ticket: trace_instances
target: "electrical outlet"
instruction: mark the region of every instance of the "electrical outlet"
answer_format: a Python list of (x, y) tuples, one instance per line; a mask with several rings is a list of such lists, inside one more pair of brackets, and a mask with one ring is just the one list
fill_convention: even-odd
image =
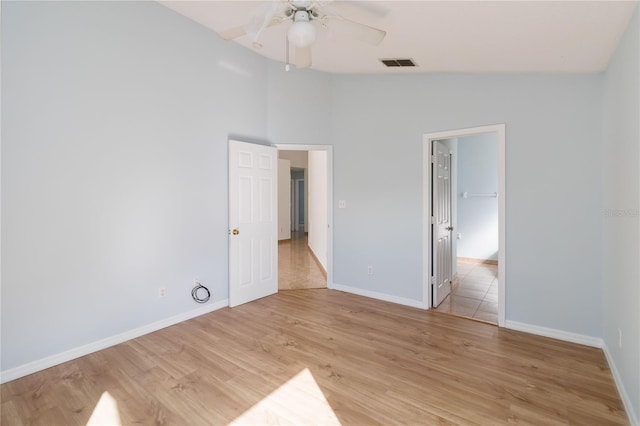
[(339, 200), (338, 203), (338, 208), (341, 209), (345, 209), (346, 207), (346, 200)]
[(618, 328), (618, 344), (619, 348), (622, 348), (622, 332), (620, 328)]
[(369, 275), (373, 275), (373, 266), (368, 266), (367, 270), (367, 274)]
[(163, 298), (166, 296), (166, 288), (162, 287), (160, 287), (158, 293), (158, 297)]

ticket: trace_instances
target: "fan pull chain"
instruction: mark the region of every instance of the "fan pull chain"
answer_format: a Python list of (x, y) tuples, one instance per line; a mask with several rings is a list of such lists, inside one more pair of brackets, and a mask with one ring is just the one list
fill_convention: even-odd
[(288, 37), (285, 37), (286, 41), (286, 58), (285, 71), (290, 71), (289, 54), (289, 41)]

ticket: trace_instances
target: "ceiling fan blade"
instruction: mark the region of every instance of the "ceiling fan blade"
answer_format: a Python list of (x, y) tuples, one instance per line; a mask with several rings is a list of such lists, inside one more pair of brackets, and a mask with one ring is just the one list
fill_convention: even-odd
[(311, 45), (300, 48), (296, 48), (295, 54), (296, 68), (301, 69), (310, 67), (312, 63)]
[(337, 16), (326, 16), (326, 24), (333, 32), (343, 34), (354, 38), (367, 44), (376, 45), (380, 44), (386, 35), (386, 31), (381, 30), (364, 24), (359, 23)]
[(219, 33), (220, 37), (221, 37), (226, 40), (231, 40), (242, 36), (246, 34), (245, 26), (239, 26), (237, 27), (231, 28), (223, 31)]
[(248, 34), (254, 42), (257, 41), (260, 35), (265, 28), (279, 24), (287, 19), (284, 13), (288, 7), (288, 3), (268, 2), (263, 4), (258, 8), (245, 25), (234, 27), (223, 31), (218, 34), (224, 39), (227, 40), (235, 39)]
[(251, 36), (252, 40), (255, 42), (259, 39), (260, 35), (265, 28), (281, 23), (286, 17), (284, 14), (285, 10), (289, 7), (288, 3), (274, 2), (266, 2), (261, 5), (252, 16), (249, 22), (245, 26), (246, 33)]

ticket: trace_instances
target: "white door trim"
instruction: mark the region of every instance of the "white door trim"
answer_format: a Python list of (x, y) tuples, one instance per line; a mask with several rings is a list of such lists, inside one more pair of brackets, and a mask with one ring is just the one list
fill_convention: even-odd
[(283, 151), (327, 151), (327, 222), (328, 224), (327, 235), (327, 289), (334, 289), (333, 282), (333, 145), (282, 144), (274, 144), (271, 146)]
[(505, 152), (505, 123), (485, 126), (424, 134), (423, 139), (423, 250), (423, 304), (430, 307), (432, 305), (430, 288), (431, 284), (431, 264), (431, 216), (430, 211), (431, 189), (431, 151), (430, 147), (433, 140), (446, 139), (489, 133), (496, 133), (498, 137), (498, 210), (499, 229), (498, 272), (498, 326), (505, 327), (506, 263), (506, 203), (505, 164), (506, 159)]

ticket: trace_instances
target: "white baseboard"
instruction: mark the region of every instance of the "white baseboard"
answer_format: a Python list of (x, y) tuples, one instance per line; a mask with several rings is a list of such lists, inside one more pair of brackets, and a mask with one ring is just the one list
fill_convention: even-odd
[(640, 420), (636, 415), (633, 405), (624, 385), (621, 377), (617, 369), (612, 356), (607, 346), (603, 340), (602, 350), (603, 350), (614, 379), (617, 388), (621, 398), (631, 426), (640, 426)]
[(520, 331), (570, 342), (598, 348), (602, 348), (604, 343), (602, 339), (595, 337), (549, 328), (523, 323), (509, 320), (505, 320), (505, 328)]
[(199, 307), (195, 309), (149, 324), (112, 336), (85, 345), (13, 368), (0, 372), (0, 383), (5, 383), (19, 378), (54, 366), (98, 351), (124, 342), (135, 338), (187, 320), (228, 306), (228, 298), (214, 303)]
[(427, 309), (427, 305), (425, 302), (418, 300), (405, 298), (372, 291), (350, 286), (333, 283), (330, 288), (332, 289), (367, 297), (380, 300), (399, 304), (422, 309)]

